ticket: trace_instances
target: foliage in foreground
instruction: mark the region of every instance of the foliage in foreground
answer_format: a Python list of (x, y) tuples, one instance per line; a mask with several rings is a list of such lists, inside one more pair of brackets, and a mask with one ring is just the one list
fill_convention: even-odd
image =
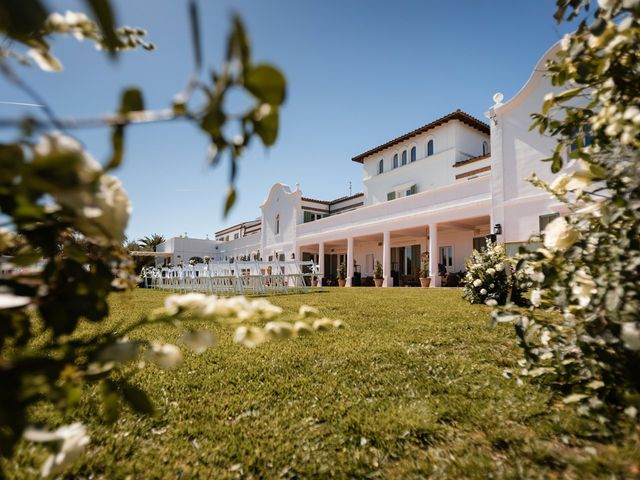
[[(243, 23), (235, 16), (222, 67), (204, 74), (196, 1), (189, 2), (193, 46), (194, 72), (184, 90), (173, 99), (169, 108), (157, 111), (145, 110), (143, 92), (134, 86), (123, 91), (117, 113), (100, 118), (62, 120), (14, 69), (15, 61), (51, 72), (62, 71), (62, 63), (51, 50), (52, 38), (68, 35), (89, 41), (115, 59), (117, 53), (139, 47), (153, 51), (142, 28), (118, 27), (110, 1), (84, 1), (95, 20), (82, 12), (50, 13), (42, 0), (1, 1), (0, 6), (0, 32), (11, 40), (0, 45), (0, 74), (43, 107), (44, 118), (2, 119), (2, 125), (17, 130), (10, 143), (0, 144), (0, 212), (5, 228), (0, 229), (0, 255), (12, 254), (11, 267), (4, 266), (0, 288), (0, 456), (10, 457), (23, 432), (32, 440), (54, 444), (57, 452), (45, 461), (42, 475), (59, 473), (77, 458), (89, 440), (84, 426), (75, 424), (52, 431), (29, 429), (31, 405), (44, 402), (62, 411), (73, 410), (85, 393), (87, 384), (98, 383), (107, 420), (116, 419), (120, 397), (139, 412), (150, 413), (151, 402), (143, 391), (129, 384), (124, 365), (136, 359), (143, 348), (146, 359), (167, 368), (178, 364), (182, 354), (176, 345), (130, 342), (107, 331), (83, 339), (72, 335), (86, 322), (100, 323), (108, 316), (108, 294), (126, 289), (137, 283), (132, 262), (122, 244), (131, 209), (130, 201), (119, 180), (109, 173), (124, 159), (125, 132), (132, 124), (181, 119), (192, 123), (210, 140), (209, 157), (214, 164), (227, 155), (230, 165), (230, 186), (224, 208), (225, 214), (235, 202), (234, 184), (238, 158), (255, 138), (268, 148), (277, 140), (280, 107), (285, 100), (286, 82), (279, 70), (269, 64), (254, 64)], [(191, 296), (184, 299), (175, 299), (150, 321), (176, 322), (185, 311), (192, 317), (219, 321), (228, 317), (243, 322), (269, 313), (268, 302), (260, 304), (240, 299), (226, 301)], [(67, 132), (83, 126), (108, 126), (111, 132), (112, 156), (103, 167)], [(255, 344), (268, 338), (298, 333), (293, 326), (272, 323), (267, 331), (252, 327), (238, 328), (238, 341)], [(225, 100), (230, 91), (243, 91), (251, 101), (246, 112), (231, 113)], [(212, 339), (206, 332), (185, 332), (182, 341), (198, 351)]]
[[(591, 425), (542, 387), (526, 380), (521, 386), (501, 375), (504, 369), (516, 370), (519, 352), (510, 329), (491, 329), (489, 307), (469, 304), (461, 298), (462, 289), (418, 289), (330, 288), (308, 294), (272, 297), (270, 302), (284, 309), (283, 320), (294, 323), (297, 306), (305, 302), (330, 317), (344, 319), (346, 328), (279, 342), (267, 342), (249, 351), (234, 344), (229, 327), (196, 320), (188, 325), (197, 330), (210, 329), (218, 343), (200, 355), (185, 348), (183, 368), (163, 371), (154, 365), (134, 370), (130, 382), (154, 398), (155, 415), (139, 417), (125, 405), (116, 425), (100, 421), (95, 412), (101, 405), (98, 387), (92, 387), (73, 412), (65, 413), (40, 404), (33, 410), (33, 420), (55, 427), (77, 421), (84, 422), (91, 437), (84, 456), (65, 473), (68, 478), (290, 478), (508, 478), (549, 479), (631, 478), (639, 472), (640, 444), (637, 430), (612, 443), (601, 440), (599, 425)], [(119, 332), (148, 312), (163, 305), (166, 294), (142, 289), (111, 297), (110, 316), (103, 323), (83, 325), (78, 335), (94, 335), (103, 329)], [(9, 479), (33, 479), (49, 453), (43, 446), (21, 441), (14, 458), (4, 463)], [(170, 324), (147, 324), (129, 335), (129, 341), (144, 340), (179, 345), (182, 333)]]
[[(564, 396), (564, 402), (576, 405), (581, 414), (598, 420), (615, 431), (625, 416), (637, 420), (640, 407), (640, 138), (640, 1), (599, 0), (592, 19), (584, 18), (576, 32), (563, 38), (558, 58), (548, 64), (552, 84), (566, 87), (562, 94), (548, 95), (533, 127), (558, 139), (557, 149), (550, 159), (552, 171), (559, 172), (564, 154), (571, 158), (570, 166), (549, 185), (534, 177), (533, 182), (548, 191), (563, 203), (568, 214), (551, 222), (544, 232), (544, 246), (534, 253), (520, 252), (519, 269), (529, 271), (534, 285), (531, 309), (525, 313), (512, 309), (496, 313), (497, 321), (515, 321), (518, 341), (524, 352), (522, 376), (538, 377), (555, 386)], [(560, 21), (568, 14), (570, 19), (593, 6), (592, 2), (559, 0), (556, 18)]]

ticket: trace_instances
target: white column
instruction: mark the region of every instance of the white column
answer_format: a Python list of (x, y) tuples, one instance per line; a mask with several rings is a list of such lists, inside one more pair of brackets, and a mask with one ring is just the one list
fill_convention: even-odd
[(438, 259), (439, 255), (438, 246), (438, 240), (437, 223), (430, 223), (429, 226), (429, 268), (431, 280), (430, 287), (440, 287), (440, 278), (438, 274)]
[(318, 286), (322, 286), (322, 280), (324, 276), (324, 242), (320, 241), (322, 242), (319, 242), (319, 252), (318, 259), (319, 269), (318, 282)]
[(352, 236), (347, 239), (347, 273), (346, 286), (351, 288), (352, 284), (352, 280), (354, 272), (353, 260), (354, 258), (354, 240)]
[(383, 286), (388, 287), (393, 286), (393, 279), (391, 275), (391, 271), (390, 232), (386, 230), (383, 234), (383, 259), (382, 263), (383, 267)]

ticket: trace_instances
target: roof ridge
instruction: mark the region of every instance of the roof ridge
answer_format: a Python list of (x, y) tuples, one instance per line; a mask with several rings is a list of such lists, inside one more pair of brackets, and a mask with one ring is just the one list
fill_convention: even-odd
[(386, 142), (360, 154), (352, 157), (352, 161), (362, 163), (364, 158), (419, 134), (440, 126), (448, 121), (465, 119), (471, 122), (470, 126), (488, 134), (490, 133), (490, 126), (486, 123), (460, 109), (455, 110), (420, 127)]

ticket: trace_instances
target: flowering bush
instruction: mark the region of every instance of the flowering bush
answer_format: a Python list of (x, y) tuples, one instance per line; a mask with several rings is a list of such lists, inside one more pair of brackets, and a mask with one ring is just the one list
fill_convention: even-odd
[[(510, 308), (494, 312), (496, 321), (513, 322), (524, 355), (519, 376), (538, 377), (556, 387), (564, 397), (564, 403), (576, 405), (579, 412), (615, 429), (623, 418), (637, 419), (640, 406), (640, 243), (640, 126), (640, 80), (637, 67), (640, 63), (640, 3), (615, 0), (600, 0), (590, 23), (586, 17), (576, 32), (563, 38), (558, 59), (549, 63), (552, 84), (571, 87), (561, 94), (548, 96), (534, 125), (543, 133), (552, 133), (559, 141), (550, 163), (554, 173), (562, 166), (564, 153), (571, 158), (570, 173), (561, 174), (549, 185), (533, 177), (532, 182), (549, 192), (564, 204), (570, 215), (558, 218), (548, 225), (543, 236), (544, 246), (533, 253), (521, 252), (517, 269), (528, 274), (533, 284), (530, 309), (526, 313)], [(562, 20), (568, 10), (570, 19), (593, 6), (589, 1), (559, 0), (556, 18)], [(581, 104), (571, 100), (577, 97), (583, 99)]]
[(504, 305), (508, 299), (519, 303), (521, 298), (520, 287), (515, 276), (511, 275), (511, 261), (507, 258), (503, 245), (487, 241), (487, 247), (480, 251), (474, 250), (471, 257), (467, 261), (467, 272), (463, 279), (464, 285), (463, 295), (471, 304), (483, 303), (489, 305)]

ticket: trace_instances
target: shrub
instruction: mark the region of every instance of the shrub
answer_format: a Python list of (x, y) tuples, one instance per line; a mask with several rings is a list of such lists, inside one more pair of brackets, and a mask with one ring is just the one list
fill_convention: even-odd
[(338, 279), (343, 280), (347, 279), (346, 278), (346, 265), (345, 263), (341, 263), (338, 268), (338, 273), (337, 271)]
[(422, 278), (427, 278), (430, 276), (429, 269), (429, 256), (428, 252), (425, 252), (421, 257), (421, 264), (419, 272), (419, 277)]
[(474, 250), (470, 259), (467, 260), (467, 272), (463, 279), (464, 287), (463, 297), (473, 304), (484, 303), (490, 305), (504, 305), (509, 298), (518, 303), (521, 298), (520, 287), (515, 276), (510, 274), (512, 262), (507, 258), (503, 245), (487, 241), (486, 248), (480, 251)]
[(383, 277), (383, 271), (381, 263), (378, 261), (377, 260), (375, 265), (374, 272), (374, 278), (377, 279), (382, 279)]

